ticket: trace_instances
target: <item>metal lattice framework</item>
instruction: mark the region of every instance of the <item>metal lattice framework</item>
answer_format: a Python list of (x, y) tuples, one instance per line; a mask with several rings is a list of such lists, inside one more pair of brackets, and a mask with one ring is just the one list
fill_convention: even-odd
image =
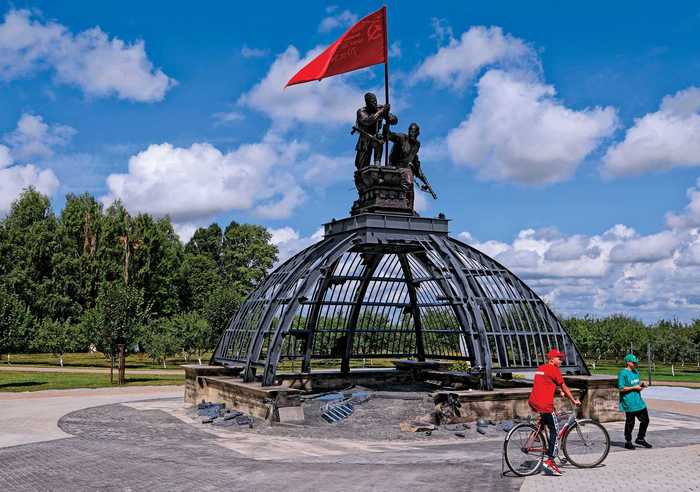
[(351, 358), (403, 358), (466, 361), (481, 374), (483, 386), (491, 390), (493, 374), (530, 370), (543, 363), (546, 351), (556, 346), (567, 355), (561, 370), (588, 375), (584, 361), (554, 313), (525, 283), (499, 263), (473, 248), (448, 236), (446, 220), (368, 214), (326, 225), (326, 237), (288, 260), (272, 272), (247, 299), (228, 325), (212, 357), (212, 363), (245, 366), (244, 378), (252, 381), (261, 370), (263, 385), (273, 385), (278, 366), (283, 360), (301, 360), (301, 373), (310, 372), (312, 359), (340, 359), (342, 372), (349, 372)]

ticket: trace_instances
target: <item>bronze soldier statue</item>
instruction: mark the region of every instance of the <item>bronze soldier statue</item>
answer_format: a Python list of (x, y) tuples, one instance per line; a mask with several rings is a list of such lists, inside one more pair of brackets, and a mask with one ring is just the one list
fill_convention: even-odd
[(398, 122), (398, 118), (394, 115), (390, 113), (390, 105), (378, 105), (376, 95), (370, 92), (364, 95), (365, 105), (357, 111), (357, 117), (353, 132), (358, 131), (359, 137), (356, 146), (356, 154), (355, 165), (358, 170), (364, 167), (369, 166), (372, 161), (372, 153), (374, 165), (378, 166), (381, 165), (383, 143), (383, 139), (388, 129), (388, 125), (393, 125)]
[(417, 139), (420, 133), (420, 129), (417, 123), (413, 122), (409, 126), (407, 134), (389, 131), (387, 137), (393, 144), (389, 157), (389, 162), (390, 166), (400, 169), (402, 173), (402, 186), (406, 193), (406, 198), (410, 209), (414, 208), (414, 176), (424, 183), (419, 188), (429, 193), (435, 198), (437, 197), (421, 169), (418, 154), (420, 147), (420, 141)]

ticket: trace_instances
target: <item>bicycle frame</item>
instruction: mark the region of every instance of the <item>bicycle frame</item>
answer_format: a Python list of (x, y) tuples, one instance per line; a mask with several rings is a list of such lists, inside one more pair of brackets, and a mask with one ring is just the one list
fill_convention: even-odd
[[(536, 425), (536, 430), (532, 432), (525, 443), (525, 445), (522, 449), (523, 452), (546, 452), (548, 449), (541, 449), (532, 447), (536, 438), (543, 430), (544, 426), (541, 417), (538, 417)], [(561, 428), (556, 437), (558, 442), (562, 442), (561, 441), (568, 431), (577, 421), (575, 408), (573, 412), (565, 424)], [(558, 417), (564, 412), (561, 412), (556, 416)], [(546, 443), (549, 439), (547, 435)]]

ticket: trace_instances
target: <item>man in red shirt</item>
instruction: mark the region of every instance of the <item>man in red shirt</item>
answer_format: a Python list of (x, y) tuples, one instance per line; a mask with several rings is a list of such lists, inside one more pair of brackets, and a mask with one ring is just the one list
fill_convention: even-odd
[(580, 401), (575, 398), (565, 383), (559, 368), (565, 355), (553, 347), (547, 354), (548, 363), (539, 366), (535, 372), (532, 390), (528, 402), (533, 411), (539, 413), (542, 421), (549, 429), (549, 434), (547, 458), (543, 463), (544, 472), (558, 477), (562, 473), (554, 461), (556, 454), (559, 428), (554, 406), (554, 393), (559, 386), (564, 395), (576, 406), (580, 405)]

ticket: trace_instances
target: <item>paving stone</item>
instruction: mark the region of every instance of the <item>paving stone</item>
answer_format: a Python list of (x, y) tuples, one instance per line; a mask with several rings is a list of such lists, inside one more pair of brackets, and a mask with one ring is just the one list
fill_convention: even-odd
[[(237, 440), (254, 434), (248, 429), (214, 429), (210, 426), (190, 425), (161, 410), (140, 410), (123, 405), (111, 405), (75, 411), (65, 416), (58, 422), (61, 429), (74, 437), (0, 449), (0, 483), (3, 491), (67, 490), (144, 491), (226, 490), (277, 491), (327, 490), (331, 483), (333, 489), (348, 491), (378, 490), (387, 491), (481, 490), (518, 491), (522, 485), (524, 491), (556, 490), (634, 490), (639, 491), (698, 490), (696, 470), (700, 469), (700, 419), (682, 419), (677, 416), (653, 414), (648, 439), (656, 448), (629, 452), (621, 448), (622, 424), (608, 424), (614, 445), (604, 467), (581, 471), (566, 465), (563, 477), (533, 477), (526, 479), (500, 476), (503, 433), (493, 433), (496, 438), (481, 440), (452, 440), (451, 444), (428, 444), (439, 437), (424, 438), (426, 445), (416, 446), (409, 442), (394, 449), (368, 452), (361, 445), (352, 453), (339, 453), (335, 442), (327, 443), (330, 454), (322, 455), (303, 441), (287, 439), (283, 442), (289, 453), (285, 459), (250, 459), (247, 454), (220, 446), (224, 439)], [(221, 433), (234, 433), (230, 438), (222, 438)], [(662, 423), (665, 430), (654, 430), (655, 421), (660, 428)]]

